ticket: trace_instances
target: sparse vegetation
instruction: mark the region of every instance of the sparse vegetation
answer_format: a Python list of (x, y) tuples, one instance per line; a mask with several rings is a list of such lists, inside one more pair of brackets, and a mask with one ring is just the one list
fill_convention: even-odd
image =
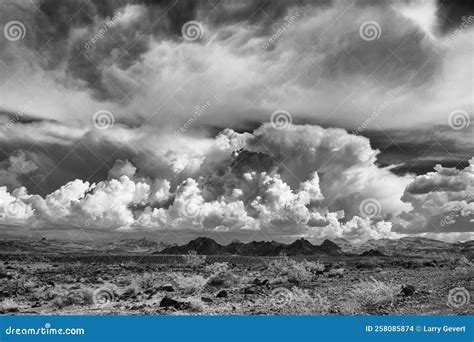
[(394, 302), (397, 292), (397, 288), (391, 284), (389, 284), (372, 278), (369, 280), (361, 281), (353, 286), (349, 293), (351, 298), (357, 303), (364, 307), (371, 307), (380, 305), (391, 304)]
[(205, 271), (212, 275), (219, 274), (217, 273), (222, 273), (228, 271), (229, 267), (229, 264), (226, 262), (215, 262), (205, 267)]
[(207, 279), (200, 275), (192, 275), (186, 276), (181, 273), (177, 272), (172, 274), (171, 277), (179, 289), (183, 290), (185, 294), (192, 294), (200, 292), (203, 288), (207, 281)]
[(199, 267), (205, 264), (207, 256), (203, 255), (198, 255), (196, 251), (190, 251), (189, 253), (183, 256), (185, 264), (190, 267), (195, 268)]
[(269, 262), (268, 266), (268, 270), (272, 275), (277, 277), (282, 276), (295, 280), (299, 282), (311, 280), (314, 274), (324, 271), (325, 267), (320, 261), (314, 262), (305, 260), (301, 261), (297, 261), (286, 256), (282, 256)]
[[(364, 257), (349, 258), (345, 257), (302, 258), (283, 256), (276, 258), (269, 258), (230, 256), (202, 256), (193, 253), (185, 256), (159, 256), (151, 262), (145, 256), (131, 260), (108, 258), (99, 262), (93, 257), (79, 263), (38, 258), (38, 262), (30, 261), (18, 261), (11, 257), (0, 265), (0, 292), (3, 296), (0, 308), (0, 313), (8, 314), (37, 312), (41, 314), (55, 314), (59, 312), (70, 314), (225, 314), (303, 314), (307, 315), (344, 314), (419, 314), (421, 309), (426, 314), (451, 314), (453, 309), (445, 304), (448, 289), (454, 286), (468, 288), (471, 280), (472, 265), (468, 259), (458, 255), (448, 261), (437, 258), (396, 258), (380, 260)], [(278, 288), (286, 288), (292, 292), (292, 302), (284, 305), (277, 304), (272, 292)], [(470, 307), (456, 308), (456, 314), (469, 314)], [(168, 307), (160, 307), (161, 302), (165, 297), (172, 301)], [(359, 262), (373, 265), (358, 269)], [(390, 282), (395, 278), (398, 286)], [(97, 296), (99, 290), (103, 291), (103, 295)]]

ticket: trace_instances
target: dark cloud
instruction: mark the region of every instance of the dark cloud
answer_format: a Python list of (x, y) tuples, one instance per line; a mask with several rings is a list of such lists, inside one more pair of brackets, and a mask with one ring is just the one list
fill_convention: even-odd
[(471, 0), (462, 0), (456, 1), (442, 0), (438, 0), (438, 7), (440, 22), (440, 26), (443, 32), (449, 32), (459, 27), (463, 21), (463, 17), (467, 18), (470, 16), (474, 15), (474, 2)]

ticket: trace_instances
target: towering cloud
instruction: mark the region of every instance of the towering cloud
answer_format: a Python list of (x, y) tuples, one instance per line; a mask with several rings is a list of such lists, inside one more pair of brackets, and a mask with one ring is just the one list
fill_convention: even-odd
[(450, 240), (473, 238), (472, 84), (472, 51), (466, 48), (474, 36), (472, 9), (467, 5), (418, 1), (383, 2), (377, 1), (212, 1), (58, 1), (42, 0), (23, 2), (9, 0), (0, 2), (0, 146), (0, 226), (5, 227), (31, 227), (39, 221), (42, 228), (87, 229), (98, 231), (185, 231), (194, 233), (263, 234), (288, 237), (303, 236), (310, 238), (341, 237), (356, 241), (407, 234), (424, 234)]

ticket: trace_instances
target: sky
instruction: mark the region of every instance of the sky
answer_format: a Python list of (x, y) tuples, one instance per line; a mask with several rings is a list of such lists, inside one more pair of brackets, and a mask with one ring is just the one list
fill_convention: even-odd
[(234, 239), (291, 241), (302, 236), (311, 241), (341, 238), (357, 243), (372, 239), (420, 236), (451, 242), (474, 239), (473, 72), (474, 10), (471, 1), (430, 1), (320, 0), (275, 1), (221, 0), (181, 1), (4, 0), (0, 4), (0, 232), (4, 236), (71, 238), (77, 239), (151, 236), (177, 242), (188, 236), (208, 236), (228, 242)]

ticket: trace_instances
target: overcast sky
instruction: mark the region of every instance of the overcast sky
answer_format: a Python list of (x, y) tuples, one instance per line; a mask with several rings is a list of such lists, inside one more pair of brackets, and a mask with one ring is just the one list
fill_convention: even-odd
[(175, 241), (183, 236), (204, 235), (230, 240), (234, 238), (286, 240), (302, 237), (315, 241), (341, 237), (357, 243), (368, 239), (422, 236), (449, 241), (474, 239), (473, 68), (474, 14), (471, 1), (326, 1), (205, 0), (199, 1), (95, 1), (7, 0), (0, 2), (0, 229), (4, 236), (90, 237), (120, 234), (159, 236)]

